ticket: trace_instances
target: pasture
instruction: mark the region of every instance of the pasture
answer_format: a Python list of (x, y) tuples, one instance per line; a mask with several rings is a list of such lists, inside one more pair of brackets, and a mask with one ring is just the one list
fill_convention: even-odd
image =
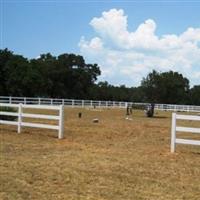
[[(177, 145), (175, 154), (170, 153), (171, 112), (156, 112), (155, 118), (145, 118), (143, 111), (139, 111), (133, 112), (132, 120), (125, 120), (125, 110), (121, 109), (91, 109), (65, 108), (65, 139), (61, 140), (57, 140), (57, 134), (54, 130), (49, 130), (29, 128), (23, 128), (21, 134), (17, 134), (15, 126), (0, 125), (0, 139), (1, 143), (0, 154), (0, 199), (5, 200), (64, 200), (157, 200), (196, 200), (200, 199), (200, 146)], [(180, 122), (195, 125), (199, 127), (199, 123), (191, 122)], [(190, 134), (190, 138), (200, 138), (197, 134)], [(93, 118), (99, 118), (99, 123), (92, 123)], [(82, 112), (82, 118), (78, 118), (78, 112)]]

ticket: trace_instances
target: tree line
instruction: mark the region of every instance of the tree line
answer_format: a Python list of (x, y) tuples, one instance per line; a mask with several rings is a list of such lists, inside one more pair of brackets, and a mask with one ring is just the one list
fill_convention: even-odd
[(100, 68), (97, 64), (87, 64), (82, 55), (69, 54), (65, 53), (58, 56), (54, 56), (49, 53), (40, 55), (40, 57), (35, 59), (28, 59), (21, 55), (18, 55), (7, 49), (2, 49), (0, 52), (0, 96), (15, 96), (38, 97), (63, 98), (78, 99), (110, 100), (120, 101), (143, 102), (185, 104), (200, 105), (200, 85), (197, 85), (190, 88), (189, 80), (180, 73), (171, 71), (162, 73), (155, 71), (150, 72), (147, 76), (143, 78), (139, 87), (114, 86), (106, 82), (108, 81), (96, 83), (98, 77), (101, 73)]

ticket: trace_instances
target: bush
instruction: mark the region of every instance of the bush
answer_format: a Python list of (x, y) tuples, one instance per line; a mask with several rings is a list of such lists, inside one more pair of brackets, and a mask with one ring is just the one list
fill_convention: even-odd
[[(15, 116), (11, 116), (1, 115), (0, 113), (0, 120), (16, 121), (15, 120), (19, 117)], [(9, 107), (0, 107), (0, 112), (4, 111), (5, 112), (17, 112), (17, 109), (16, 109)]]

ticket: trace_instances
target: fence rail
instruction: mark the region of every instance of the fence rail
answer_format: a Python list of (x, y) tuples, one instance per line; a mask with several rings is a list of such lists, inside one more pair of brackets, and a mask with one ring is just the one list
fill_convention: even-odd
[[(62, 105), (72, 107), (92, 107), (113, 108), (125, 108), (129, 105), (133, 105), (137, 107), (141, 106), (145, 106), (149, 104), (149, 103), (128, 102), (116, 101), (107, 101), (87, 100), (68, 99), (48, 98), (44, 98), (22, 97), (18, 97), (0, 96), (0, 103), (20, 104), (19, 103), (27, 105), (31, 104), (32, 105)], [(168, 111), (172, 111), (176, 112), (178, 111), (193, 112), (200, 112), (200, 106), (189, 105), (185, 105), (165, 104), (155, 104), (155, 109), (157, 110)]]
[[(12, 104), (12, 102), (10, 103), (0, 103), (0, 107), (6, 107), (17, 108), (17, 112), (12, 112), (0, 111), (0, 115), (9, 116), (14, 116), (18, 118), (18, 120), (16, 121), (0, 120), (0, 124), (13, 125), (19, 126), (18, 127), (18, 133), (21, 133), (21, 127), (25, 127), (44, 128), (49, 129), (58, 130), (58, 138), (61, 139), (63, 138), (64, 134), (64, 110), (63, 105), (56, 106), (54, 105), (27, 105), (19, 103), (20, 104)], [(38, 114), (26, 113), (23, 112), (23, 108), (40, 109), (56, 110), (59, 111), (59, 114), (57, 115)], [(53, 125), (37, 123), (25, 122), (23, 122), (24, 117), (25, 118), (34, 118), (39, 119), (56, 120), (58, 121), (58, 125)]]
[(176, 126), (176, 123), (177, 119), (182, 120), (187, 120), (200, 121), (200, 116), (190, 115), (179, 115), (175, 113), (172, 113), (172, 120), (171, 137), (171, 152), (173, 153), (175, 152), (176, 144), (185, 144), (196, 145), (200, 145), (200, 140), (196, 140), (186, 139), (176, 138), (176, 132), (185, 132), (196, 133), (200, 133), (200, 128), (196, 128), (186, 127)]

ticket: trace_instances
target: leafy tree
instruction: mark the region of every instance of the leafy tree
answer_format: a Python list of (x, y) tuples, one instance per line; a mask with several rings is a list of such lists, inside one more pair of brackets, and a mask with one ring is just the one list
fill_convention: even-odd
[(190, 91), (190, 103), (194, 105), (200, 105), (200, 85), (197, 85), (193, 87)]
[(159, 73), (155, 71), (149, 73), (147, 77), (143, 79), (141, 85), (145, 95), (146, 101), (157, 103), (177, 103), (184, 104), (188, 103), (189, 89), (189, 80), (177, 72), (169, 71), (170, 72)]
[(143, 91), (145, 95), (144, 97), (145, 101), (153, 102), (157, 102), (159, 101), (160, 79), (160, 75), (157, 71), (153, 70), (152, 72), (148, 74), (146, 78), (143, 78), (142, 82), (141, 83), (142, 88), (141, 88)]
[(83, 57), (79, 55), (71, 54), (62, 54), (57, 57), (53, 56), (49, 53), (40, 55), (40, 58), (28, 60), (22, 56), (13, 54), (12, 52), (7, 49), (0, 50), (0, 95), (21, 96), (33, 96), (61, 98), (87, 98), (89, 93), (90, 88), (92, 87), (100, 74), (100, 70), (97, 64), (86, 64)]
[(30, 60), (20, 55), (17, 55), (7, 49), (0, 50), (0, 96), (19, 96), (42, 97), (65, 98), (90, 99), (103, 100), (123, 101), (142, 102), (165, 103), (188, 104), (194, 104), (199, 105), (200, 86), (194, 86), (190, 91), (189, 86), (189, 82), (187, 78), (183, 77), (180, 73), (171, 71), (162, 73), (157, 72), (155, 70), (148, 74), (146, 78), (143, 78), (140, 87), (131, 87), (129, 88), (124, 85), (116, 86), (111, 85), (107, 81), (96, 83), (97, 78), (101, 73), (98, 64), (88, 64), (81, 55), (69, 54), (65, 53), (58, 56), (54, 56), (49, 53), (45, 54), (41, 54), (39, 58)]
[[(7, 80), (5, 80), (5, 83), (7, 87), (8, 93), (8, 95), (17, 96), (22, 96), (26, 95), (29, 96), (30, 77), (29, 70), (29, 61), (21, 56), (14, 55), (6, 64), (5, 67), (5, 77), (7, 77)], [(31, 93), (30, 95), (32, 95)]]
[(68, 97), (69, 98), (86, 98), (88, 97), (90, 88), (95, 84), (93, 83), (97, 80), (97, 76), (101, 75), (100, 74), (100, 70), (97, 64), (86, 64), (82, 56), (77, 56), (73, 54), (63, 54), (58, 57), (57, 63), (62, 72), (61, 76), (64, 84), (64, 86), (67, 90), (64, 96)]
[(15, 55), (12, 54), (14, 53), (10, 51), (7, 49), (3, 49), (5, 50), (0, 50), (0, 95), (8, 95), (7, 87), (6, 82), (6, 81), (8, 77), (6, 77), (6, 71), (5, 67), (8, 61)]

